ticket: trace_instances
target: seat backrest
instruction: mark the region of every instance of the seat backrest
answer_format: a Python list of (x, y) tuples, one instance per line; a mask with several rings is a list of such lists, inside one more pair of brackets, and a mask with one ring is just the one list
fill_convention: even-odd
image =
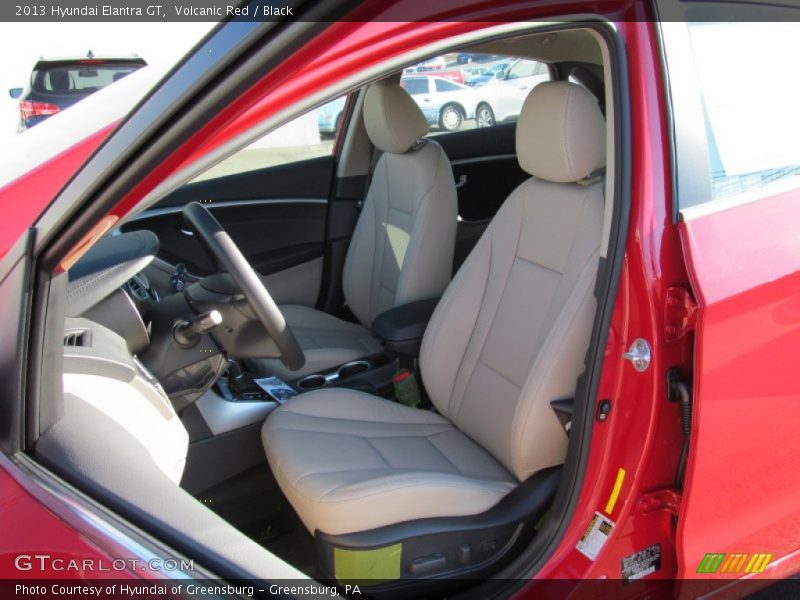
[(605, 165), (605, 123), (596, 101), (583, 87), (562, 81), (537, 85), (525, 101), (517, 127), (516, 144), (520, 166), (534, 177), (522, 183), (507, 199), (445, 292), (426, 330), (421, 351), (421, 365), (425, 386), (436, 408), (454, 424), (491, 453), (521, 481), (542, 468), (563, 463), (568, 439), (549, 402), (573, 396), (584, 361), (595, 311), (593, 291), (598, 265), (603, 217), (603, 185), (587, 178)]
[(405, 90), (394, 82), (380, 81), (367, 88), (364, 104), (365, 127), (372, 143), (383, 152), (375, 167), (371, 183), (348, 250), (343, 277), (343, 291), (349, 307), (362, 324), (370, 326), (378, 314), (390, 308), (410, 302), (441, 296), (451, 278), (457, 221), (457, 202), (455, 184), (449, 160), (440, 146), (431, 140), (419, 141), (429, 128), (422, 112)]

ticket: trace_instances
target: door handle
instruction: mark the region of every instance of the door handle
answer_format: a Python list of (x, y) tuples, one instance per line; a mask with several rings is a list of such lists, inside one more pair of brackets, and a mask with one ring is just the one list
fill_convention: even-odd
[(194, 237), (194, 232), (190, 229), (183, 227), (178, 227), (179, 232), (184, 235), (188, 237)]

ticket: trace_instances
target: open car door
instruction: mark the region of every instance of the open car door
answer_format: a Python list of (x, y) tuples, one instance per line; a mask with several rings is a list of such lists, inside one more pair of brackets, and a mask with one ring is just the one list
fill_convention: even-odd
[[(783, 577), (797, 570), (798, 541), (800, 537), (800, 435), (800, 381), (797, 376), (800, 342), (800, 161), (795, 136), (800, 125), (786, 99), (797, 94), (797, 85), (779, 73), (774, 58), (789, 48), (800, 49), (797, 38), (781, 23), (725, 23), (663, 23), (673, 105), (677, 212), (687, 266), (697, 304), (690, 445), (678, 524), (679, 577)], [(775, 100), (768, 112), (745, 87)]]

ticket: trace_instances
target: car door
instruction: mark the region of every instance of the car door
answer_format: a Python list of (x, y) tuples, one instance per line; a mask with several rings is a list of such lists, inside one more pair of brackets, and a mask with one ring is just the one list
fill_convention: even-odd
[(123, 226), (123, 231), (147, 229), (156, 233), (160, 241), (159, 258), (145, 271), (150, 283), (162, 295), (169, 287), (169, 280), (178, 264), (185, 265), (190, 280), (215, 273), (215, 266), (184, 222), (181, 210), (189, 201), (201, 202), (213, 212), (263, 279), (276, 302), (315, 305), (319, 297), (323, 279), (328, 201), (334, 175), (334, 155), (337, 130), (341, 128), (346, 104), (344, 96), (307, 113), (274, 131), (205, 172)]
[[(723, 4), (719, 16), (729, 23), (689, 23), (677, 21), (663, 24), (674, 128), (677, 214), (696, 307), (691, 440), (678, 528), (679, 577), (745, 576), (784, 577), (800, 567), (797, 557), (800, 546), (800, 381), (797, 377), (800, 351), (800, 153), (796, 142), (800, 129), (795, 103), (800, 87), (783, 69), (784, 58), (800, 53), (796, 9), (770, 23), (737, 22), (736, 11)], [(693, 318), (684, 323), (691, 329)]]

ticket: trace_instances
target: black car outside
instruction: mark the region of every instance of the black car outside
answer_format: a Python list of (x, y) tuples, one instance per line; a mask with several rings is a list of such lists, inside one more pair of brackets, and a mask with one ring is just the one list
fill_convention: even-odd
[(85, 58), (41, 59), (34, 66), (29, 83), (25, 88), (14, 88), (8, 91), (12, 97), (19, 99), (20, 122), (19, 127), (20, 131), (32, 127), (45, 119), (146, 65), (145, 61), (138, 57), (123, 57), (107, 58), (95, 57), (91, 53)]

